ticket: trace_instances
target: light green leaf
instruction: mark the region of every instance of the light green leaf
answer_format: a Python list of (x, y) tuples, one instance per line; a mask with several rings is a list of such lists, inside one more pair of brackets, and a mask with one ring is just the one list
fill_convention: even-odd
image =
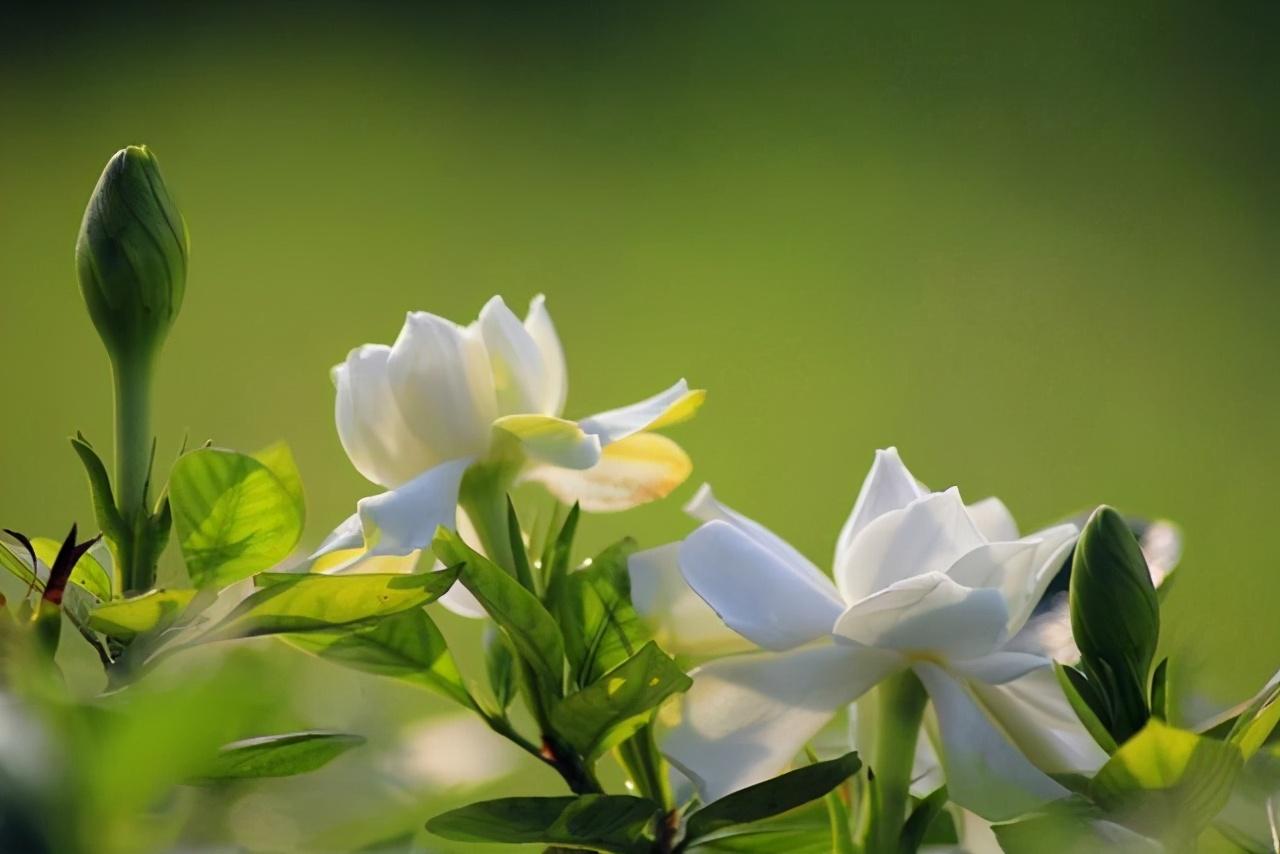
[[(82, 588), (100, 601), (109, 601), (112, 596), (110, 575), (98, 560), (86, 551), (77, 562), (68, 581)], [(39, 560), (51, 567), (62, 544), (50, 538), (36, 537), (31, 540), (32, 546)]]
[(447, 563), (463, 565), (460, 581), (476, 598), (506, 635), (516, 653), (532, 668), (548, 697), (560, 696), (563, 691), (564, 650), (562, 637), (557, 624), (534, 594), (524, 588), (518, 581), (495, 564), (469, 547), (456, 533), (440, 528), (433, 542), (433, 550), (437, 558)]
[(1146, 835), (1183, 839), (1193, 838), (1210, 823), (1226, 803), (1244, 760), (1238, 746), (1177, 729), (1153, 719), (1136, 735), (1120, 747), (1094, 778), (1089, 788), (1089, 797), (1118, 821)]
[(686, 823), (686, 839), (697, 840), (736, 825), (748, 824), (775, 816), (821, 798), (858, 771), (862, 763), (854, 751), (837, 758), (812, 764), (737, 791), (701, 808), (690, 815)]
[(265, 462), (250, 456), (223, 449), (205, 448), (181, 456), (170, 475), (169, 494), (180, 544), (192, 582), (198, 586), (224, 587), (278, 563), (290, 554), (302, 534), (304, 510), (297, 473), (287, 450), (275, 445), (263, 453)]
[(320, 575), (316, 574), (267, 574), (266, 585), (245, 599), (203, 637), (204, 641), (315, 631), (374, 620), (427, 604), (446, 592), (458, 577), (458, 567), (435, 572), (407, 574)]
[(1154, 839), (1146, 837), (1108, 819), (1101, 810), (1079, 797), (1071, 797), (1049, 804), (1043, 810), (1010, 822), (992, 825), (992, 829), (1004, 854), (1100, 854), (1167, 854), (1167, 849)]
[(29, 556), (24, 559), (14, 550), (23, 548), (16, 543), (12, 545), (8, 542), (0, 539), (0, 566), (18, 579), (21, 583), (38, 591), (43, 590), (43, 584), (37, 577), (32, 568), (28, 567)]
[(456, 664), (438, 627), (420, 606), (372, 623), (284, 636), (284, 640), (295, 647), (329, 661), (362, 671), (389, 677), (430, 689), (469, 708), (476, 706), (465, 686)]
[(349, 750), (365, 743), (363, 736), (335, 732), (309, 731), (245, 739), (223, 746), (210, 766), (199, 775), (195, 782), (205, 783), (235, 780), (293, 776), (317, 770)]
[(584, 688), (556, 703), (552, 708), (551, 719), (554, 726), (582, 756), (591, 760), (624, 739), (649, 720), (654, 710), (672, 694), (687, 690), (692, 681), (671, 658), (650, 642), (632, 657)]
[(631, 656), (650, 638), (648, 628), (632, 606), (626, 564), (627, 557), (635, 548), (634, 541), (627, 538), (608, 548), (594, 559), (588, 567), (569, 574), (562, 579), (560, 592), (555, 601), (555, 612), (564, 635), (565, 647), (574, 684), (586, 685)]
[(641, 854), (650, 851), (652, 843), (647, 837), (662, 809), (654, 802), (632, 796), (614, 795), (585, 795), (580, 797), (508, 798), (475, 803), (434, 817), (426, 825), (429, 831), (448, 840), (464, 842), (533, 843), (584, 848), (617, 854)]
[(89, 627), (104, 634), (127, 642), (140, 634), (167, 626), (180, 616), (196, 595), (197, 591), (186, 589), (171, 590), (157, 589), (129, 599), (108, 602), (92, 610), (88, 618)]
[(1263, 745), (1280, 724), (1280, 672), (1279, 671), (1236, 719), (1226, 740), (1237, 745), (1246, 760), (1252, 757)]

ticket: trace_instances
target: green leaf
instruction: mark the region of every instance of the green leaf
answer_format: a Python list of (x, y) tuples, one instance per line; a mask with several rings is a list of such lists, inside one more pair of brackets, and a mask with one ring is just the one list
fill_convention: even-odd
[(755, 822), (787, 811), (821, 798), (858, 771), (862, 765), (855, 751), (840, 757), (809, 765), (732, 793), (692, 813), (686, 822), (686, 838), (696, 840), (728, 827)]
[(88, 477), (95, 517), (100, 528), (109, 541), (119, 543), (129, 536), (128, 527), (116, 509), (114, 496), (107, 470), (90, 443), (78, 432), (70, 441), (84, 468)]
[(1110, 714), (1110, 733), (1121, 743), (1142, 727), (1149, 716), (1148, 685), (1159, 633), (1159, 606), (1147, 565), (1138, 543), (1122, 517), (1110, 507), (1101, 506), (1092, 514), (1076, 545), (1069, 591), (1072, 632), (1081, 653), (1081, 666), (1095, 687), (1104, 695)]
[(1168, 658), (1164, 658), (1157, 665), (1152, 675), (1150, 695), (1150, 702), (1151, 714), (1161, 720), (1168, 720), (1168, 709), (1169, 696), (1168, 687)]
[(1095, 806), (1078, 797), (1070, 797), (1050, 804), (1040, 811), (1010, 822), (991, 825), (1004, 854), (1100, 854), (1166, 854), (1167, 849), (1159, 843), (1111, 821)]
[(491, 625), (486, 627), (484, 635), (485, 663), (488, 681), (498, 709), (505, 712), (516, 694), (516, 677), (514, 657), (506, 637)]
[(672, 694), (687, 690), (693, 682), (671, 658), (650, 642), (632, 657), (584, 688), (556, 703), (550, 712), (553, 725), (579, 754), (591, 760), (624, 739), (649, 720), (653, 711)]
[(245, 739), (223, 746), (214, 761), (199, 776), (196, 782), (205, 783), (235, 780), (293, 776), (317, 770), (349, 750), (365, 743), (363, 736), (335, 732), (309, 731)]
[(1081, 723), (1101, 748), (1109, 754), (1114, 753), (1117, 748), (1116, 742), (1097, 710), (1107, 714), (1102, 700), (1083, 674), (1068, 665), (1054, 662), (1054, 668), (1060, 685), (1068, 701)]
[(621, 795), (584, 795), (577, 797), (518, 797), (479, 802), (434, 817), (425, 825), (429, 831), (448, 840), (463, 842), (534, 843), (584, 848), (617, 854), (641, 854), (650, 850), (652, 844), (646, 837), (662, 810), (658, 805), (645, 799)]
[(1280, 673), (1279, 671), (1236, 719), (1227, 737), (1227, 741), (1238, 746), (1246, 760), (1250, 759), (1267, 741), (1280, 723)]
[(135, 597), (106, 603), (92, 610), (88, 618), (89, 627), (106, 635), (128, 642), (138, 635), (169, 625), (178, 618), (196, 596), (197, 591), (186, 589), (168, 590), (156, 589)]
[(0, 539), (0, 566), (14, 576), (24, 585), (38, 591), (43, 590), (43, 584), (39, 579), (32, 568), (27, 566), (28, 556), (26, 561), (13, 550), (22, 546), (11, 546), (6, 542)]
[[(76, 584), (100, 601), (107, 601), (112, 598), (111, 581), (110, 575), (100, 562), (89, 553), (84, 553), (77, 561), (69, 579), (70, 583)], [(51, 567), (62, 544), (50, 538), (36, 537), (30, 541), (38, 559)]]
[(427, 604), (446, 592), (458, 577), (459, 567), (429, 573), (332, 575), (279, 573), (267, 575), (266, 586), (246, 598), (203, 637), (205, 641), (324, 630), (378, 619)]
[(535, 595), (523, 587), (518, 581), (495, 564), (472, 549), (454, 532), (441, 528), (433, 541), (433, 551), (438, 558), (446, 563), (462, 565), (460, 581), (473, 594), (496, 624), (503, 630), (515, 651), (533, 670), (548, 697), (560, 696), (563, 692), (564, 648), (559, 627)]
[(170, 475), (169, 492), (180, 544), (192, 582), (197, 586), (226, 586), (278, 563), (290, 554), (301, 536), (305, 512), (297, 473), (287, 450), (275, 445), (263, 452), (263, 460), (224, 449), (204, 448), (182, 455)]
[(1244, 760), (1239, 747), (1171, 727), (1153, 719), (1136, 735), (1120, 747), (1094, 778), (1089, 789), (1089, 797), (1117, 820), (1146, 835), (1183, 840), (1193, 838), (1210, 823), (1226, 803)]
[(549, 544), (548, 554), (544, 557), (545, 587), (545, 600), (554, 608), (561, 590), (561, 585), (568, 573), (573, 544), (580, 515), (580, 506), (575, 502), (569, 511), (554, 541)]
[(926, 833), (945, 807), (948, 801), (947, 788), (943, 785), (918, 802), (904, 824), (899, 842), (899, 854), (916, 854), (926, 837)]
[(506, 498), (507, 516), (507, 533), (517, 580), (528, 590), (536, 592), (534, 580), (522, 534), (522, 529), (514, 505), (509, 494)]
[(396, 679), (432, 690), (466, 707), (474, 709), (475, 704), (463, 681), (455, 661), (441, 632), (425, 610), (418, 606), (371, 623), (285, 636), (284, 640), (297, 648), (321, 658), (354, 669)]
[(572, 678), (575, 684), (586, 685), (631, 656), (650, 638), (648, 629), (631, 604), (626, 559), (636, 546), (629, 537), (608, 548), (594, 559), (589, 567), (569, 574), (563, 580), (560, 594), (555, 601), (555, 612), (563, 632)]
[(254, 453), (252, 457), (267, 468), (279, 481), (297, 505), (305, 523), (305, 497), (301, 476), (289, 445), (283, 441), (279, 441)]
[[(775, 854), (780, 851), (789, 854), (849, 854), (849, 849), (833, 839), (832, 816), (825, 807), (824, 798), (771, 818), (744, 825), (735, 825), (699, 840), (685, 850), (692, 852), (718, 852), (722, 854)], [(848, 812), (841, 802), (836, 821), (842, 816), (847, 826)], [(826, 797), (839, 798), (833, 791)], [(852, 844), (846, 837), (844, 845)]]

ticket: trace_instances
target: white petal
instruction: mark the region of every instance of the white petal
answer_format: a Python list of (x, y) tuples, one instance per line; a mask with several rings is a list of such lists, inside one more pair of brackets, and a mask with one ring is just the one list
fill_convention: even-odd
[[(872, 756), (882, 713), (875, 695), (870, 693), (848, 707), (848, 749), (856, 750), (864, 757)], [(940, 763), (931, 741), (922, 733), (917, 742), (911, 772), (910, 793), (916, 797), (923, 798), (945, 783)]]
[(601, 452), (599, 462), (585, 471), (546, 464), (531, 465), (522, 472), (522, 479), (542, 483), (557, 499), (566, 504), (577, 502), (588, 512), (609, 512), (625, 510), (667, 496), (687, 478), (692, 469), (692, 464), (687, 454), (672, 440), (657, 433), (640, 433), (608, 445)]
[(959, 559), (947, 573), (964, 586), (998, 588), (1006, 600), (1009, 610), (1008, 632), (1011, 637), (1020, 630), (1040, 600), (1049, 584), (1062, 566), (1075, 542), (1078, 532), (1074, 525), (1062, 525), (1013, 542), (988, 544), (974, 549)]
[(325, 572), (367, 571), (367, 565), (372, 559), (386, 556), (407, 557), (429, 546), (438, 526), (454, 527), (460, 481), (471, 460), (463, 459), (442, 464), (393, 490), (362, 499), (358, 502), (356, 515), (345, 520), (324, 542), (309, 559), (311, 565), (331, 554), (350, 553), (341, 563), (324, 566)]
[(532, 459), (556, 466), (578, 470), (587, 469), (598, 463), (601, 457), (601, 445), (598, 437), (582, 431), (577, 423), (553, 416), (532, 414), (517, 414), (498, 418), (494, 423), (494, 428), (505, 432), (519, 441), (524, 452)]
[(709, 484), (703, 484), (683, 509), (689, 515), (703, 522), (719, 520), (732, 525), (773, 553), (781, 560), (810, 576), (814, 584), (826, 589), (830, 587), (830, 582), (823, 572), (791, 545), (767, 528), (717, 500)]
[(918, 661), (913, 667), (929, 694), (937, 719), (940, 740), (939, 751), (946, 778), (949, 796), (956, 803), (991, 821), (1005, 820), (1035, 809), (1047, 802), (1067, 795), (1068, 791), (1034, 766), (1004, 735), (975, 701), (968, 689), (938, 666)]
[(969, 517), (957, 490), (953, 488), (941, 493), (933, 493), (910, 503), (907, 507), (887, 512), (872, 521), (857, 534), (841, 555), (835, 569), (836, 581), (847, 602), (855, 602), (902, 579), (933, 572), (946, 572), (961, 556), (986, 542)]
[(852, 542), (855, 536), (872, 521), (890, 511), (904, 508), (925, 493), (902, 461), (895, 447), (876, 451), (873, 464), (861, 487), (852, 511), (842, 528), (836, 546), (836, 564)]
[(1017, 524), (1007, 507), (999, 498), (993, 496), (981, 500), (967, 506), (968, 513), (978, 529), (987, 540), (997, 542), (1016, 540), (1019, 536)]
[(708, 656), (745, 651), (754, 647), (751, 643), (729, 628), (688, 584), (681, 573), (678, 560), (679, 542), (635, 553), (628, 558), (632, 603), (654, 630), (654, 638), (667, 652), (684, 655)]
[(524, 324), (525, 328), (531, 336), (541, 355), (545, 372), (544, 396), (536, 411), (553, 415), (562, 415), (567, 396), (568, 386), (566, 362), (560, 340), (545, 305), (545, 298), (539, 294), (531, 302)]
[(954, 660), (950, 662), (951, 668), (960, 675), (974, 681), (994, 685), (1006, 683), (1019, 678), (1033, 671), (1049, 667), (1053, 663), (1047, 658), (1037, 654), (1002, 649), (988, 655), (968, 660)]
[(545, 404), (551, 393), (550, 387), (551, 369), (545, 362), (541, 350), (526, 327), (510, 310), (499, 295), (489, 300), (479, 314), (478, 327), (489, 355), (499, 414), (537, 413), (550, 415), (554, 414)]
[(783, 770), (807, 741), (843, 707), (902, 665), (901, 659), (868, 650), (827, 644), (779, 653), (748, 654), (720, 659), (693, 671), (693, 686), (683, 698), (681, 722), (664, 739), (661, 748), (670, 761), (695, 783), (705, 802), (772, 777)]
[(448, 320), (426, 313), (416, 312), (409, 314), (388, 358), (388, 376), (391, 390), (410, 430), (441, 460), (483, 455), (492, 437), (490, 427), (497, 414), (493, 377), (487, 352), (478, 330), (462, 328)]
[(945, 574), (933, 572), (899, 582), (850, 606), (838, 619), (833, 631), (839, 636), (869, 646), (945, 656), (950, 659), (969, 659), (981, 657), (994, 651), (1003, 639), (1007, 613), (1003, 597), (997, 590), (962, 587)]
[(478, 619), (486, 617), (487, 613), (479, 601), (465, 586), (459, 583), (455, 583), (443, 594), (436, 600), (447, 610), (459, 616), (471, 619)]
[(737, 528), (723, 521), (712, 521), (701, 526), (684, 541), (679, 552), (680, 567), (687, 582), (720, 616), (729, 627), (766, 649), (781, 650), (798, 646), (829, 634), (843, 607), (833, 586), (826, 578), (814, 579), (806, 570), (786, 561)]
[(1000, 685), (970, 684), (977, 698), (1013, 741), (1039, 768), (1052, 773), (1079, 773), (1091, 775), (1105, 763), (1107, 756), (1085, 729), (1071, 708), (1051, 667), (1046, 666), (1032, 671), (1017, 679)]
[(333, 369), (332, 376), (336, 388), (335, 417), (340, 440), (353, 465), (364, 477), (386, 488), (393, 488), (432, 467), (440, 461), (409, 429), (391, 392), (387, 367), (391, 349), (382, 345), (365, 345), (351, 351), (346, 361)]
[(667, 426), (692, 417), (705, 398), (705, 392), (698, 390), (689, 390), (686, 380), (682, 379), (665, 391), (632, 405), (608, 411), (583, 419), (579, 423), (585, 432), (599, 436), (602, 444), (607, 445), (642, 431)]

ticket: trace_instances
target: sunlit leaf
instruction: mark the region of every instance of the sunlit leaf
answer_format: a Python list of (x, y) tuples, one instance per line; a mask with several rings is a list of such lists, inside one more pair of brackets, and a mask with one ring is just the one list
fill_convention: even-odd
[(1270, 737), (1280, 724), (1280, 671), (1246, 707), (1236, 719), (1226, 740), (1237, 745), (1246, 760), (1253, 756)]
[(456, 664), (438, 627), (420, 606), (371, 623), (285, 636), (285, 640), (293, 646), (324, 659), (355, 669), (392, 678), (427, 688), (470, 708), (474, 708), (474, 703), (463, 682)]
[(223, 587), (274, 565), (289, 555), (302, 534), (304, 509), (296, 468), (286, 448), (276, 445), (264, 452), (263, 460), (229, 450), (205, 448), (183, 455), (175, 465), (169, 481), (169, 496), (182, 550), (193, 585)]
[(293, 776), (317, 770), (347, 751), (366, 743), (362, 736), (336, 732), (307, 731), (245, 739), (223, 746), (210, 766), (198, 775), (195, 782), (206, 783), (246, 779)]
[(631, 604), (625, 559), (636, 548), (633, 540), (625, 539), (607, 549), (595, 558), (589, 566), (567, 575), (563, 580), (560, 594), (555, 601), (556, 614), (564, 636), (566, 653), (575, 684), (587, 685), (632, 655), (650, 638), (648, 629)]
[(554, 726), (580, 754), (590, 759), (595, 757), (627, 737), (649, 720), (654, 710), (671, 695), (687, 690), (693, 681), (651, 641), (632, 657), (584, 688), (556, 703), (552, 709), (551, 719)]
[(458, 567), (435, 572), (408, 574), (360, 574), (354, 575), (270, 574), (266, 586), (247, 597), (201, 639), (207, 641), (324, 630), (381, 618), (427, 604), (446, 592), (458, 576)]
[(577, 797), (519, 797), (479, 802), (439, 815), (427, 822), (427, 830), (452, 841), (467, 842), (531, 843), (586, 848), (616, 854), (640, 854), (651, 851), (652, 843), (647, 837), (662, 809), (658, 805), (645, 799), (621, 795), (586, 795)]
[(167, 590), (157, 589), (132, 598), (105, 603), (90, 612), (88, 620), (90, 628), (123, 641), (128, 641), (140, 634), (168, 625), (178, 618), (196, 595), (197, 591), (188, 589)]
[[(109, 600), (112, 595), (110, 575), (100, 562), (90, 554), (86, 553), (79, 557), (72, 571), (69, 581), (79, 586), (99, 600), (104, 601)], [(38, 559), (47, 565), (52, 565), (57, 555), (61, 544), (53, 539), (41, 537), (35, 537), (30, 541)]]

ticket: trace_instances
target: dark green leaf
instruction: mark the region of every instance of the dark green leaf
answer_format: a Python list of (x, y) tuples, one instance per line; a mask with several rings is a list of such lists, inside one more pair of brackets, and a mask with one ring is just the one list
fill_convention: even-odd
[(223, 587), (278, 563), (290, 554), (302, 534), (304, 510), (297, 473), (287, 450), (275, 445), (264, 454), (265, 463), (254, 457), (223, 449), (205, 448), (181, 456), (170, 475), (169, 490), (181, 547), (192, 582), (198, 586)]
[(1168, 720), (1168, 658), (1163, 658), (1153, 671), (1150, 695), (1150, 706), (1152, 715), (1161, 720)]
[(95, 517), (100, 528), (109, 541), (119, 543), (129, 535), (128, 527), (117, 511), (110, 481), (106, 468), (88, 441), (78, 433), (70, 441), (88, 475)]
[(427, 829), (436, 835), (458, 842), (535, 843), (585, 848), (618, 854), (639, 854), (650, 851), (651, 843), (646, 837), (662, 810), (657, 804), (641, 798), (617, 795), (585, 795), (580, 797), (510, 798), (479, 802), (439, 815), (427, 822)]
[(569, 511), (554, 542), (551, 546), (544, 566), (545, 580), (545, 599), (554, 608), (561, 589), (561, 585), (569, 569), (573, 544), (580, 515), (580, 506), (575, 502)]
[(1065, 695), (1081, 723), (1098, 744), (1109, 754), (1115, 752), (1117, 744), (1102, 716), (1107, 714), (1102, 698), (1082, 673), (1070, 666), (1055, 662), (1054, 666), (1056, 675)]
[(822, 797), (859, 770), (861, 763), (855, 751), (837, 758), (812, 764), (740, 790), (711, 803), (689, 815), (686, 826), (687, 839), (696, 840), (733, 825), (746, 824), (776, 815)]
[(195, 782), (206, 783), (245, 779), (292, 776), (317, 770), (347, 751), (366, 742), (362, 736), (334, 732), (310, 731), (260, 737), (234, 742), (223, 747), (214, 761), (199, 776)]
[(515, 651), (532, 669), (548, 697), (560, 696), (563, 690), (564, 650), (560, 631), (554, 620), (534, 594), (523, 587), (518, 581), (495, 564), (469, 547), (456, 533), (440, 528), (433, 542), (433, 550), (438, 558), (448, 563), (462, 565), (461, 582), (474, 595), (497, 625), (503, 630)]
[(407, 574), (320, 575), (316, 574), (270, 574), (268, 584), (245, 599), (201, 639), (206, 641), (322, 630), (379, 619), (427, 604), (446, 592), (458, 577), (459, 567), (434, 572)]
[[(698, 841), (685, 850), (703, 854), (714, 852), (721, 854), (774, 854), (779, 851), (788, 854), (848, 854), (848, 849), (840, 849), (834, 839), (831, 818), (821, 799), (771, 818), (744, 825), (731, 826)], [(849, 815), (842, 805), (841, 809), (846, 822)], [(837, 797), (834, 792), (827, 797)]]
[(512, 500), (508, 494), (507, 499), (507, 520), (508, 538), (517, 579), (528, 591), (536, 593), (536, 589), (523, 538), (521, 525)]
[(899, 842), (899, 854), (916, 854), (926, 837), (927, 831), (946, 806), (948, 799), (946, 787), (942, 786), (934, 791), (917, 803), (904, 824)]
[(1159, 633), (1159, 607), (1150, 574), (1140, 547), (1125, 521), (1114, 509), (1104, 506), (1094, 511), (1077, 542), (1070, 585), (1070, 606), (1073, 635), (1081, 653), (1081, 667), (1103, 694), (1111, 711), (1110, 730), (1117, 741), (1124, 741), (1142, 727), (1149, 715), (1148, 684)]
[(624, 739), (649, 720), (653, 711), (669, 696), (688, 689), (692, 681), (671, 658), (650, 642), (632, 657), (584, 688), (555, 704), (550, 715), (553, 725), (583, 757), (592, 759)]
[(555, 611), (564, 636), (566, 651), (574, 684), (589, 684), (636, 652), (649, 638), (649, 631), (631, 604), (626, 559), (636, 546), (629, 538), (613, 545), (596, 557), (589, 566), (566, 576), (555, 604)]
[(516, 674), (514, 657), (506, 637), (492, 626), (487, 626), (484, 636), (485, 658), (486, 671), (490, 687), (498, 709), (502, 712), (509, 706), (516, 693)]
[(370, 623), (285, 636), (284, 640), (297, 648), (329, 661), (362, 671), (389, 677), (430, 689), (469, 708), (476, 708), (444, 639), (436, 624), (420, 606)]

